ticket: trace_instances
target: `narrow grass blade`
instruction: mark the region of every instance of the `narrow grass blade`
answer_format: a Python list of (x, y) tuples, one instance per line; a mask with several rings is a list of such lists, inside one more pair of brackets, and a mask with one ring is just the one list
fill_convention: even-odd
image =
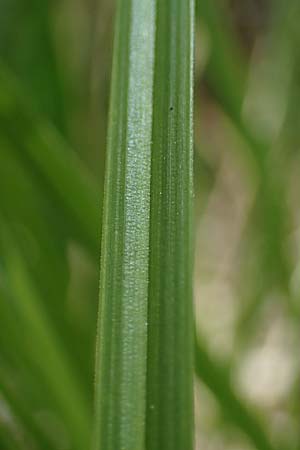
[(94, 450), (140, 450), (144, 449), (145, 429), (147, 318), (149, 234), (150, 210), (150, 187), (152, 108), (154, 29), (154, 0), (120, 0), (118, 4), (116, 24), (111, 97), (104, 207), (102, 251), (101, 258), (99, 330), (97, 341), (96, 384)]
[[(268, 268), (268, 276), (264, 276), (264, 285), (261, 293), (266, 292), (272, 284), (276, 283), (282, 287), (284, 291), (288, 292), (290, 267), (281, 244), (285, 237), (288, 221), (288, 212), (286, 206), (285, 191), (284, 187), (286, 183), (283, 177), (283, 171), (277, 170), (274, 174), (274, 168), (281, 164), (276, 160), (276, 152), (271, 153), (272, 143), (266, 137), (249, 125), (242, 113), (242, 107), (246, 91), (246, 83), (247, 67), (234, 40), (234, 36), (228, 25), (222, 16), (222, 6), (214, 2), (197, 0), (196, 2), (198, 18), (203, 20), (209, 31), (211, 42), (211, 53), (207, 67), (206, 76), (211, 89), (224, 112), (231, 118), (232, 122), (245, 141), (246, 145), (238, 147), (255, 163), (253, 167), (258, 177), (258, 189), (257, 199), (250, 218), (254, 222), (263, 241), (261, 258), (263, 269)], [(261, 295), (257, 295), (258, 302), (255, 301), (257, 306), (263, 304)], [(285, 28), (288, 21), (283, 21)], [(275, 54), (277, 58), (277, 45)]]
[(146, 443), (147, 450), (191, 450), (193, 446), (193, 369), (192, 274), (193, 270), (192, 239), (192, 165), (193, 153), (192, 124), (194, 11), (194, 4), (192, 0), (157, 0), (156, 38), (153, 129), (151, 203), (149, 309), (148, 371), (147, 420), (147, 430)]
[(36, 182), (38, 190), (43, 192), (44, 196), (59, 206), (61, 218), (64, 225), (68, 224), (68, 231), (75, 238), (83, 242), (94, 259), (98, 257), (99, 251), (99, 246), (94, 244), (98, 242), (101, 215), (99, 211), (102, 196), (100, 188), (76, 155), (66, 144), (64, 140), (52, 125), (35, 111), (30, 100), (12, 73), (0, 64), (0, 132), (10, 144), (18, 159), (28, 173), (28, 177)]
[(73, 448), (77, 450), (84, 450), (89, 445), (90, 437), (90, 412), (87, 399), (78, 381), (75, 377), (63, 347), (60, 342), (53, 327), (44, 311), (40, 298), (28, 275), (24, 261), (16, 246), (15, 241), (8, 229), (2, 221), (0, 232), (0, 247), (6, 275), (5, 279), (13, 300), (9, 313), (14, 314), (14, 318), (22, 333), (14, 333), (18, 340), (18, 347), (22, 349), (22, 353), (33, 366), (37, 377), (44, 383), (45, 388), (50, 390), (53, 402), (61, 413), (73, 442)]
[[(28, 413), (28, 410), (24, 404), (20, 399), (17, 394), (16, 389), (14, 389), (14, 386), (9, 386), (6, 380), (2, 374), (0, 369), (0, 387), (1, 395), (0, 402), (3, 399), (9, 408), (9, 411), (13, 417), (14, 422), (21, 427), (23, 431), (31, 442), (34, 442), (34, 449), (55, 450), (55, 446), (49, 442), (49, 438), (47, 438), (41, 429), (37, 424), (34, 419), (32, 415)], [(7, 434), (12, 435), (14, 434), (13, 430), (7, 429)]]
[(20, 442), (16, 440), (15, 435), (14, 437), (13, 433), (9, 433), (7, 429), (4, 424), (0, 422), (0, 448), (2, 448), (6, 450), (22, 450), (20, 446)]
[[(94, 180), (72, 150), (66, 146), (65, 142), (56, 130), (48, 124), (44, 124), (34, 133), (28, 137), (26, 144), (26, 151), (33, 165), (38, 171), (43, 179), (46, 180), (46, 185), (55, 199), (57, 199), (63, 208), (70, 224), (70, 229), (74, 234), (76, 238), (85, 241), (90, 253), (94, 256), (99, 254), (99, 246), (94, 245), (98, 240), (99, 233), (101, 222), (101, 213), (100, 213), (102, 202), (101, 190), (97, 186)], [(76, 179), (76, 183), (72, 182)]]
[(1, 14), (2, 18), (0, 32), (0, 51), (1, 59), (15, 72), (30, 94), (30, 99), (38, 108), (45, 115), (58, 126), (60, 130), (66, 131), (65, 109), (69, 91), (65, 89), (62, 74), (67, 68), (67, 64), (61, 65), (58, 57), (53, 26), (52, 0), (27, 0), (25, 12), (20, 14), (24, 5), (23, 0), (16, 0), (12, 8), (11, 0), (1, 0)]
[(200, 25), (204, 24), (209, 34), (210, 46), (210, 54), (206, 70), (206, 76), (209, 84), (218, 100), (227, 106), (227, 110), (231, 117), (237, 117), (241, 114), (242, 102), (244, 97), (247, 71), (246, 64), (241, 55), (241, 50), (238, 46), (235, 37), (229, 28), (224, 17), (223, 4), (219, 2), (213, 2), (209, 0), (196, 0), (196, 11), (197, 17), (201, 20)]

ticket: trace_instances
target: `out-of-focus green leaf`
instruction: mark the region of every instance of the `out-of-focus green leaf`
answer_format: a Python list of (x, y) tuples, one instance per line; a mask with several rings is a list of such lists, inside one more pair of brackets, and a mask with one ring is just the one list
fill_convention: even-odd
[(11, 312), (14, 316), (17, 325), (22, 332), (16, 334), (19, 344), (25, 356), (34, 367), (36, 372), (36, 376), (40, 378), (44, 384), (45, 389), (49, 389), (53, 402), (61, 413), (70, 434), (70, 438), (73, 442), (73, 447), (82, 450), (89, 446), (90, 430), (90, 412), (85, 394), (69, 364), (69, 360), (57, 335), (45, 312), (38, 293), (32, 285), (27, 273), (22, 256), (18, 251), (12, 236), (2, 221), (1, 228), (1, 252), (6, 275), (5, 279), (12, 297)]
[(58, 126), (60, 130), (65, 130), (65, 108), (66, 88), (63, 84), (54, 43), (52, 16), (53, 7), (56, 3), (51, 0), (0, 0), (0, 59), (6, 63), (8, 67), (15, 72), (30, 94), (32, 103), (45, 115)]
[(86, 243), (90, 253), (95, 259), (99, 253), (99, 245), (95, 246), (99, 236), (101, 215), (97, 206), (101, 207), (101, 192), (94, 180), (74, 153), (69, 148), (53, 127), (45, 120), (41, 119), (11, 73), (1, 66), (0, 75), (0, 132), (10, 143), (11, 149), (17, 152), (17, 157), (26, 168), (29, 177), (35, 180), (37, 185), (54, 204), (59, 206), (61, 227), (67, 227), (68, 234), (81, 241)]
[(254, 302), (250, 309), (254, 311), (252, 306), (261, 304), (262, 294), (270, 289), (275, 283), (287, 292), (288, 284), (289, 262), (286, 258), (282, 244), (288, 225), (288, 215), (285, 197), (284, 180), (280, 170), (273, 171), (278, 166), (271, 151), (272, 143), (251, 126), (242, 114), (242, 106), (245, 99), (247, 68), (236, 43), (235, 38), (222, 13), (222, 5), (204, 0), (197, 2), (198, 17), (202, 19), (207, 27), (210, 39), (210, 54), (206, 74), (207, 80), (221, 107), (230, 118), (245, 141), (246, 146), (239, 146), (239, 151), (243, 150), (254, 164), (250, 171), (254, 170), (257, 177), (258, 187), (256, 201), (250, 219), (249, 227), (259, 233), (261, 242), (261, 255), (262, 271), (264, 275), (263, 286), (256, 291)]
[(101, 215), (99, 209), (101, 202), (100, 188), (75, 154), (67, 146), (54, 127), (36, 113), (30, 101), (10, 71), (2, 68), (0, 79), (0, 138), (1, 144), (0, 163), (0, 210), (19, 236), (19, 241), (25, 254), (32, 254), (26, 263), (41, 293), (47, 312), (55, 322), (60, 334), (74, 359), (75, 364), (84, 376), (88, 373), (91, 381), (92, 366), (91, 357), (93, 351), (90, 343), (88, 353), (85, 346), (94, 338), (94, 327), (88, 325), (84, 335), (69, 314), (67, 299), (67, 291), (70, 274), (68, 248), (72, 239), (86, 249), (93, 262), (97, 263), (99, 256), (99, 242)]
[(245, 90), (246, 72), (246, 66), (241, 51), (238, 47), (236, 40), (230, 31), (226, 18), (226, 12), (221, 3), (216, 3), (209, 0), (196, 0), (196, 9), (197, 15), (205, 26), (209, 34), (209, 50), (210, 54), (206, 70), (208, 81), (215, 95), (222, 104), (226, 104), (229, 115), (236, 119), (240, 114)]
[[(33, 445), (34, 449), (54, 450), (55, 446), (50, 443), (49, 439), (35, 421), (33, 416), (29, 412), (27, 408), (17, 394), (16, 389), (12, 382), (10, 385), (3, 375), (1, 367), (0, 368), (0, 377), (1, 395), (8, 406), (12, 421), (16, 428), (19, 426), (23, 434), (25, 434), (25, 444), (26, 442), (26, 438), (31, 440), (26, 445)], [(0, 302), (3, 302), (2, 298)], [(14, 432), (11, 433), (13, 436)]]

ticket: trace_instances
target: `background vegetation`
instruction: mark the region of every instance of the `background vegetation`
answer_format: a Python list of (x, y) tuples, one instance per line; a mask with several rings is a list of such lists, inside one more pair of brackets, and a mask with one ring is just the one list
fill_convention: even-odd
[[(299, 168), (300, 34), (299, 30), (300, 8), (298, 0), (226, 0), (220, 1), (199, 0), (197, 7), (195, 85), (195, 220), (196, 224), (195, 305), (199, 341), (196, 353), (196, 448), (208, 450), (300, 449), (300, 386), (299, 326), (300, 264)], [(87, 449), (91, 431), (96, 318), (97, 312), (101, 208), (111, 62), (114, 3), (109, 0), (0, 0), (0, 449)]]

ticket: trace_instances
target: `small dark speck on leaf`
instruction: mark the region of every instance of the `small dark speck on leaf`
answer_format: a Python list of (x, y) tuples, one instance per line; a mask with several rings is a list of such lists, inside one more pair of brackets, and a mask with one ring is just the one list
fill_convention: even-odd
[(174, 108), (172, 106), (169, 108), (171, 112), (172, 111), (173, 111)]

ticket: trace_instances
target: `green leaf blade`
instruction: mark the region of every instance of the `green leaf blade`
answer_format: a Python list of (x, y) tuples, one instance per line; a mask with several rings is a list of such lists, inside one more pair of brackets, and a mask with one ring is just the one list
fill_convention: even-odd
[(100, 316), (97, 349), (96, 376), (96, 409), (94, 449), (167, 449), (188, 450), (193, 448), (193, 331), (192, 308), (192, 161), (193, 151), (192, 126), (194, 5), (193, 1), (133, 0), (119, 3), (115, 42), (104, 207), (102, 253), (100, 283)]
[(116, 28), (112, 85), (104, 207), (100, 289), (100, 317), (97, 347), (98, 351), (96, 366), (96, 392), (94, 450), (121, 448), (125, 450), (142, 449), (144, 445), (146, 372), (147, 308), (149, 235), (152, 106), (154, 27), (154, 1), (150, 0), (119, 1)]
[(193, 1), (175, 1), (157, 1), (156, 59), (155, 70), (153, 132), (151, 204), (150, 259), (148, 359), (147, 438), (147, 450), (162, 448), (167, 449), (193, 449), (193, 385), (192, 290), (192, 169), (193, 139), (192, 126), (194, 6)]

